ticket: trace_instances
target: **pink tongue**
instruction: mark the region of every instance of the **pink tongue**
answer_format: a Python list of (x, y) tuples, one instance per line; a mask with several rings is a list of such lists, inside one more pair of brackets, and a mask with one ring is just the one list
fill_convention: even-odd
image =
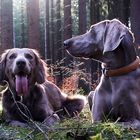
[(16, 90), (19, 95), (26, 95), (28, 92), (28, 83), (27, 76), (20, 76), (16, 75), (15, 84), (16, 82)]

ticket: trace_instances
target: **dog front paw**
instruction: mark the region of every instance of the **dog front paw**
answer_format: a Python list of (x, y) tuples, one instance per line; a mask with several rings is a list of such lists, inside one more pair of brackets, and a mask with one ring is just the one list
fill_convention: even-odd
[(22, 128), (27, 127), (28, 127), (28, 124), (27, 123), (23, 123), (19, 121), (14, 121), (16, 120), (9, 122), (9, 125), (16, 127), (24, 127)]
[(42, 122), (48, 126), (54, 125), (56, 123), (60, 121), (60, 119), (58, 115), (57, 114), (53, 114), (49, 116)]

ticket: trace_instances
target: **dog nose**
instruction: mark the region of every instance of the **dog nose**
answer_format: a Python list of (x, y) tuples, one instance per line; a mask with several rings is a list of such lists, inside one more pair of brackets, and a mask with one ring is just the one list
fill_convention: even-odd
[(70, 45), (69, 40), (65, 40), (63, 44), (64, 45), (64, 49), (68, 49), (66, 48), (70, 47)]
[(19, 68), (23, 68), (27, 65), (26, 64), (25, 60), (18, 60), (16, 63), (17, 67)]
[(66, 48), (68, 45), (67, 41), (63, 41), (65, 42), (62, 44), (64, 44), (64, 48)]

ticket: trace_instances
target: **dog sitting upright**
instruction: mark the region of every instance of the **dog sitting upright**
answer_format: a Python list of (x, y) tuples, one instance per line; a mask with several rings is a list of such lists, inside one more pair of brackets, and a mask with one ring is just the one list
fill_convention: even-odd
[(9, 85), (8, 89), (4, 92), (2, 101), (3, 103), (3, 113), (4, 119), (8, 122), (13, 125), (22, 126), (30, 119), (37, 121), (43, 122), (48, 125), (51, 125), (60, 120), (61, 115), (67, 114), (71, 117), (73, 117), (75, 113), (80, 113), (83, 108), (85, 103), (84, 101), (84, 97), (76, 96), (69, 97), (65, 94), (62, 94), (59, 88), (51, 82), (47, 81), (46, 76), (46, 66), (44, 61), (40, 58), (39, 54), (35, 50), (27, 48), (14, 48), (5, 51), (2, 55), (0, 59), (0, 82), (7, 81), (8, 85)]
[(91, 26), (90, 30), (86, 33), (82, 35), (69, 39), (64, 42), (65, 49), (67, 49), (70, 54), (76, 57), (81, 57), (90, 58), (102, 63), (102, 74), (99, 85), (97, 87), (94, 92), (92, 91), (89, 96), (89, 103), (92, 111), (93, 121), (97, 122), (109, 119), (116, 121), (124, 122), (126, 124), (130, 124), (134, 126), (140, 126), (140, 66), (139, 68), (140, 63), (140, 59), (137, 57), (134, 44), (134, 38), (131, 32), (126, 26), (116, 19), (111, 20), (106, 20)]

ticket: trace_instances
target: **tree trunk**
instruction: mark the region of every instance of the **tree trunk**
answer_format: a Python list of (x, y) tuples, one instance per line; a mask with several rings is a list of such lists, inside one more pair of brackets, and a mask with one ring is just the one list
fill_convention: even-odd
[(129, 23), (130, 11), (130, 0), (125, 0), (123, 1), (124, 5), (123, 14), (124, 12), (123, 17), (123, 21), (127, 27), (128, 25), (129, 27)]
[[(64, 24), (63, 28), (64, 26), (63, 36), (64, 34), (63, 38), (64, 40), (68, 39), (72, 37), (72, 25), (71, 10), (71, 0), (64, 0)], [(73, 59), (66, 51), (64, 55), (65, 55), (65, 65), (67, 66), (71, 64), (71, 62)]]
[(131, 21), (131, 27), (132, 31), (134, 34), (135, 38), (135, 42), (137, 46), (140, 46), (140, 1), (138, 0), (131, 0), (131, 19), (130, 17)]
[(60, 3), (61, 4), (60, 0), (57, 0), (56, 3), (56, 39), (55, 46), (56, 56), (56, 60), (58, 63), (59, 64), (57, 70), (56, 70), (58, 74), (56, 76), (56, 82), (57, 86), (58, 86), (60, 87), (62, 83), (62, 77), (63, 79), (62, 73), (60, 61), (62, 60), (62, 46), (63, 48), (62, 41), (62, 34), (61, 19), (61, 7)]
[(54, 4), (54, 0), (51, 0), (51, 24), (50, 37), (51, 43), (50, 41), (51, 51), (51, 61), (54, 65), (55, 61), (55, 57), (56, 59), (55, 54), (55, 46), (54, 41), (55, 43), (55, 36), (54, 38), (55, 34), (55, 25), (54, 20), (55, 22), (54, 18), (55, 20), (55, 11)]
[(64, 40), (68, 39), (72, 37), (72, 25), (71, 10), (71, 0), (64, 0)]
[[(101, 1), (96, 0), (90, 0), (90, 21), (91, 25), (96, 23), (100, 21), (100, 9), (99, 6), (100, 8), (99, 3)], [(98, 68), (99, 70), (99, 66), (98, 62), (97, 62), (93, 60), (92, 59), (90, 63), (91, 67), (90, 65), (91, 71), (91, 79), (93, 84), (95, 84), (98, 78), (97, 74)]]
[[(84, 75), (86, 75), (84, 78), (82, 74), (79, 78), (78, 83), (78, 88), (82, 89), (80, 88), (82, 88), (84, 92), (88, 93), (90, 88), (88, 84), (87, 83), (87, 82), (90, 78), (91, 77), (87, 76), (90, 71), (91, 60), (88, 60), (80, 59), (80, 63), (83, 64), (79, 66), (79, 69), (83, 72), (81, 73), (85, 73)], [(87, 23), (86, 25), (87, 21), (87, 15), (86, 4), (86, 0), (80, 0), (78, 1), (79, 9), (79, 33), (80, 35), (86, 33), (87, 27)], [(83, 80), (84, 79), (86, 80)]]
[(28, 26), (28, 47), (31, 48), (35, 49), (40, 50), (40, 37), (39, 22), (39, 1), (37, 0), (27, 0), (27, 10)]
[(26, 36), (25, 38), (26, 34), (26, 32), (25, 29), (26, 31), (25, 26), (25, 21), (26, 23), (25, 16), (24, 6), (25, 6), (24, 0), (21, 0), (21, 40), (20, 44), (21, 48), (23, 48), (27, 47), (26, 40)]
[(115, 0), (112, 2), (111, 0), (107, 0), (108, 4), (107, 2), (108, 6), (108, 19), (118, 18), (119, 16), (120, 11), (121, 12), (119, 8), (120, 8), (120, 2), (117, 1), (119, 1), (121, 0), (115, 1), (117, 0)]
[(49, 1), (51, 0), (46, 0), (46, 36), (45, 34), (46, 38), (45, 42), (46, 40), (45, 53), (45, 57), (48, 61), (48, 64), (50, 64), (51, 55), (51, 51), (50, 40), (50, 30), (49, 17), (50, 17), (49, 12), (50, 14), (49, 10), (50, 6), (49, 7), (50, 2)]
[(129, 8), (130, 4), (130, 0), (121, 0), (115, 1), (117, 0), (111, 1), (113, 0), (108, 0), (108, 14), (109, 12), (108, 18), (111, 19), (116, 18), (118, 19), (126, 25), (128, 26), (128, 23), (130, 15), (129, 12), (130, 14), (130, 6)]
[(12, 7), (13, 5), (12, 0), (3, 0), (1, 1), (0, 16), (1, 14), (0, 21), (0, 26), (1, 42), (1, 47), (4, 49), (12, 48), (14, 46), (13, 41), (13, 7)]
[(86, 0), (80, 0), (78, 1), (79, 9), (79, 34), (84, 34), (86, 31), (87, 15), (86, 14)]
[(99, 1), (97, 0), (90, 0), (90, 19), (91, 25), (97, 23), (99, 20), (100, 22), (100, 18), (99, 7)]

